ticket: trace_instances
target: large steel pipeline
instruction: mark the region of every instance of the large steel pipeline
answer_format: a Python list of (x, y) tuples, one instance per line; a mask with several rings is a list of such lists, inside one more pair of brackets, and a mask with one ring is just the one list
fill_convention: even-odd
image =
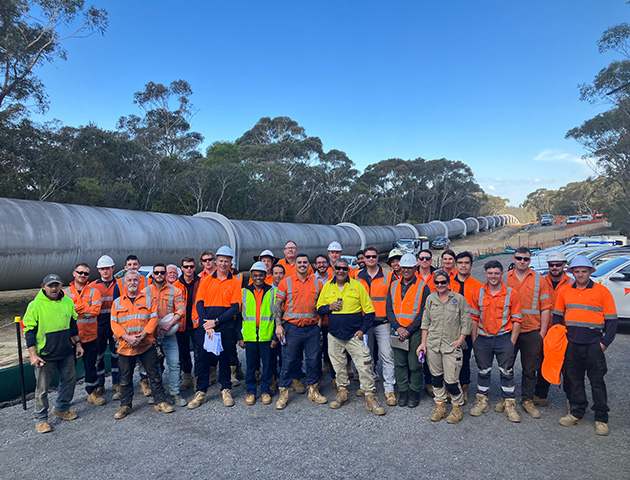
[(92, 273), (96, 277), (95, 261), (103, 254), (108, 254), (115, 260), (117, 269), (123, 269), (125, 256), (132, 253), (138, 256), (143, 265), (152, 265), (159, 262), (178, 264), (183, 256), (196, 256), (204, 249), (215, 251), (220, 245), (230, 245), (234, 251), (239, 269), (250, 268), (255, 256), (265, 249), (270, 249), (281, 258), (283, 246), (289, 240), (296, 241), (300, 251), (311, 256), (326, 252), (327, 245), (334, 240), (341, 242), (345, 253), (350, 255), (368, 245), (373, 245), (383, 252), (390, 250), (394, 241), (399, 238), (413, 238), (423, 234), (432, 240), (437, 236), (457, 237), (485, 230), (499, 223), (507, 223), (517, 219), (511, 216), (470, 218), (465, 220), (437, 221), (426, 224), (401, 224), (394, 226), (358, 226), (347, 222), (338, 225), (300, 224), (239, 220), (230, 220), (220, 214), (207, 212), (189, 216), (2, 198), (0, 198), (0, 290), (36, 288), (47, 273), (58, 273), (66, 281), (70, 281), (72, 270), (77, 263), (86, 262), (93, 266)]

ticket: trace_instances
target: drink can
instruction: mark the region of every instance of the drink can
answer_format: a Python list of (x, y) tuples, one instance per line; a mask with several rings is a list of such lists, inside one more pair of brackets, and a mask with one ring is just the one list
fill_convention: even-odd
[(422, 364), (423, 362), (424, 364), (425, 357), (425, 353), (424, 351), (420, 351), (420, 354), (418, 356), (418, 362)]

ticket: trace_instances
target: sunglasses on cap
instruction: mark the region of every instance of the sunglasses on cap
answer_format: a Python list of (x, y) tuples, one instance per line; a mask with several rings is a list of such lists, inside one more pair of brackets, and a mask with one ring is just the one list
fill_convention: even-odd
[(524, 261), (529, 262), (531, 259), (531, 257), (528, 257), (514, 256), (514, 259), (517, 261)]
[(445, 280), (441, 281), (434, 281), (434, 284), (437, 285), (447, 285), (449, 282)]

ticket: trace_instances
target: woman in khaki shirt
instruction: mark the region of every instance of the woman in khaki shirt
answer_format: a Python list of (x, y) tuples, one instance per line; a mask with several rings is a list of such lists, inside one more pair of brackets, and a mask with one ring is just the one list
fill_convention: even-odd
[(436, 290), (427, 297), (421, 325), (422, 333), (422, 340), (417, 350), (418, 355), (424, 350), (433, 379), (435, 407), (430, 417), (432, 421), (439, 421), (447, 416), (446, 411), (447, 392), (451, 395), (453, 408), (447, 419), (448, 423), (457, 424), (462, 418), (463, 395), (459, 381), (459, 375), (462, 365), (462, 345), (472, 329), (472, 321), (468, 303), (464, 297), (450, 289), (450, 276), (445, 270), (437, 270), (433, 276)]

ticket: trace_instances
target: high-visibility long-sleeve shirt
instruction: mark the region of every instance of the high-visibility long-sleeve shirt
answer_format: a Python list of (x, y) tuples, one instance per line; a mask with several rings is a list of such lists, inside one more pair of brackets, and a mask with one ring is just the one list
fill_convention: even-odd
[[(113, 334), (118, 340), (118, 353), (123, 355), (130, 356), (137, 355), (145, 352), (153, 345), (158, 321), (156, 307), (151, 301), (151, 296), (146, 294), (144, 291), (139, 291), (137, 297), (132, 301), (125, 293), (112, 303), (111, 322), (111, 326)], [(142, 332), (146, 332), (146, 336), (139, 344), (132, 347), (121, 337), (126, 334), (131, 335), (137, 335)]]
[(101, 307), (101, 300), (100, 293), (97, 289), (86, 285), (80, 293), (76, 287), (75, 282), (71, 282), (69, 286), (64, 289), (64, 293), (73, 301), (77, 315), (77, 322), (80, 340), (85, 343), (96, 340), (98, 335), (98, 317)]
[(545, 310), (551, 311), (553, 307), (547, 282), (537, 273), (529, 268), (522, 282), (518, 279), (514, 270), (508, 271), (506, 285), (518, 291), (522, 315), (521, 334), (542, 328), (541, 327), (541, 313)]
[(517, 291), (512, 288), (502, 284), (501, 289), (495, 294), (491, 294), (489, 285), (486, 282), (478, 291), (473, 294), (472, 301), (470, 305), (472, 320), (478, 324), (478, 334), (485, 336), (494, 336), (503, 334), (512, 331), (514, 322), (520, 323), (522, 318), (520, 299)]
[[(349, 277), (341, 289), (334, 279), (324, 285), (317, 301), (317, 307), (319, 315), (329, 315), (329, 334), (341, 340), (347, 340), (353, 337), (359, 329), (365, 334), (373, 324), (375, 313), (371, 299), (363, 284)], [(332, 311), (329, 306), (340, 298), (342, 302), (342, 309), (338, 311)]]

